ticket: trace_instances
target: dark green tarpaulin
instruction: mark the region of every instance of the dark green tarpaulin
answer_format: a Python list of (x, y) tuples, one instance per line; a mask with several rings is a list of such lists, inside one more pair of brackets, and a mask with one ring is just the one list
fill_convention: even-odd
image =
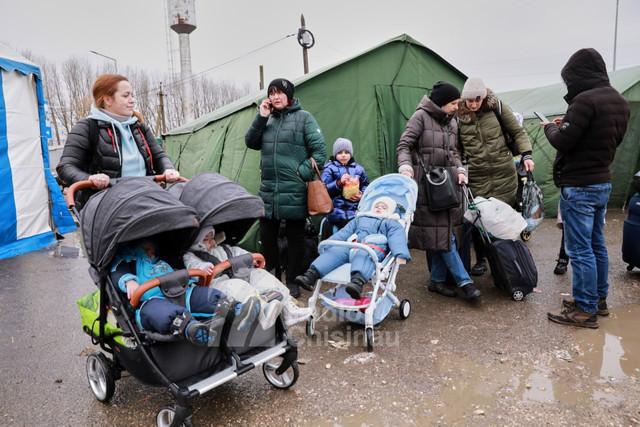
[[(412, 115), (421, 99), (438, 80), (447, 80), (461, 89), (466, 78), (462, 73), (428, 48), (406, 35), (402, 35), (381, 44), (359, 55), (292, 81), (296, 86), (295, 97), (299, 98), (304, 108), (312, 113), (323, 131), (329, 155), (336, 137), (345, 137), (353, 142), (355, 160), (364, 166), (371, 180), (385, 174), (397, 171), (395, 148), (408, 118)], [(259, 170), (260, 152), (245, 149), (244, 136), (257, 111), (257, 106), (266, 96), (265, 90), (252, 94), (181, 127), (169, 131), (164, 137), (167, 151), (183, 176), (190, 177), (202, 171), (216, 171), (240, 183), (252, 193), (257, 194), (260, 179)]]

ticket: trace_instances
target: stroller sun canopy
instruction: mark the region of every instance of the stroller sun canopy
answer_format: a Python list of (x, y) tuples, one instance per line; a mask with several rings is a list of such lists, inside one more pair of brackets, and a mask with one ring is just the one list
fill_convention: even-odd
[[(153, 235), (164, 232), (185, 229), (190, 231), (195, 230), (198, 224), (195, 210), (181, 203), (177, 198), (148, 177), (123, 178), (113, 186), (94, 195), (88, 200), (80, 215), (81, 228), (89, 263), (100, 272), (108, 269), (119, 243)], [(189, 242), (181, 242), (183, 247)]]
[(252, 195), (240, 184), (230, 180), (217, 172), (204, 172), (185, 182), (176, 183), (169, 188), (169, 192), (179, 198), (182, 203), (195, 209), (197, 213), (200, 227), (216, 225), (233, 222), (245, 224), (250, 224), (249, 220), (260, 218), (264, 215), (264, 203), (260, 197)]
[(370, 183), (358, 205), (358, 211), (363, 212), (371, 210), (373, 202), (378, 198), (384, 196), (392, 198), (397, 203), (400, 217), (403, 218), (407, 213), (411, 214), (415, 211), (418, 194), (418, 188), (416, 183), (413, 179), (401, 174), (394, 173), (381, 176)]

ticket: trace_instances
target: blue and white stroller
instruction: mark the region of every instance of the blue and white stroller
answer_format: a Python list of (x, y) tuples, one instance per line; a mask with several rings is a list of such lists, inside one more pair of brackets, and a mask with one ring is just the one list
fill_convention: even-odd
[[(410, 314), (410, 302), (406, 299), (400, 301), (394, 294), (396, 287), (396, 277), (400, 263), (390, 253), (379, 263), (376, 253), (371, 247), (361, 243), (326, 240), (319, 244), (318, 248), (321, 253), (324, 247), (333, 246), (341, 246), (362, 249), (371, 257), (375, 264), (375, 270), (370, 280), (373, 290), (364, 294), (362, 299), (354, 300), (346, 292), (345, 287), (350, 281), (350, 263), (344, 264), (317, 280), (313, 294), (307, 304), (315, 309), (307, 323), (306, 332), (310, 338), (315, 332), (317, 321), (330, 312), (353, 323), (364, 325), (368, 352), (373, 350), (374, 338), (373, 327), (382, 321), (393, 307), (399, 308), (400, 317), (405, 320)], [(369, 185), (358, 205), (358, 212), (371, 211), (373, 202), (378, 198), (384, 196), (392, 198), (397, 204), (396, 213), (400, 216), (399, 220), (407, 234), (414, 216), (418, 191), (416, 181), (401, 174), (388, 174), (378, 178)], [(323, 293), (319, 293), (326, 282), (337, 285)], [(316, 306), (319, 299), (324, 307), (321, 312)]]

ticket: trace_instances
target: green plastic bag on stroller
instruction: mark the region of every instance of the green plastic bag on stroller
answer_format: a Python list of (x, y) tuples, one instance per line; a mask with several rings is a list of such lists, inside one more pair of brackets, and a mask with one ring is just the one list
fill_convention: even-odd
[[(82, 320), (82, 326), (83, 332), (93, 336), (98, 336), (100, 332), (99, 317), (100, 291), (96, 289), (96, 291), (85, 296), (77, 301)], [(104, 328), (105, 338), (111, 338), (113, 339), (122, 345), (125, 345), (122, 339), (122, 330), (116, 326), (109, 322), (108, 318)]]

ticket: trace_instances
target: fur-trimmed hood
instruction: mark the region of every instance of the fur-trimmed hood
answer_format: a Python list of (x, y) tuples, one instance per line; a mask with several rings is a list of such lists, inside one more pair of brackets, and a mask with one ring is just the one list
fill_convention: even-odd
[[(458, 106), (457, 114), (458, 120), (462, 123), (467, 124), (474, 123), (477, 119), (476, 112), (470, 110), (466, 107), (466, 103), (464, 99), (460, 99)], [(487, 95), (482, 104), (479, 111), (488, 111), (497, 110), (499, 105), (499, 100), (497, 96), (491, 89), (487, 88)]]

